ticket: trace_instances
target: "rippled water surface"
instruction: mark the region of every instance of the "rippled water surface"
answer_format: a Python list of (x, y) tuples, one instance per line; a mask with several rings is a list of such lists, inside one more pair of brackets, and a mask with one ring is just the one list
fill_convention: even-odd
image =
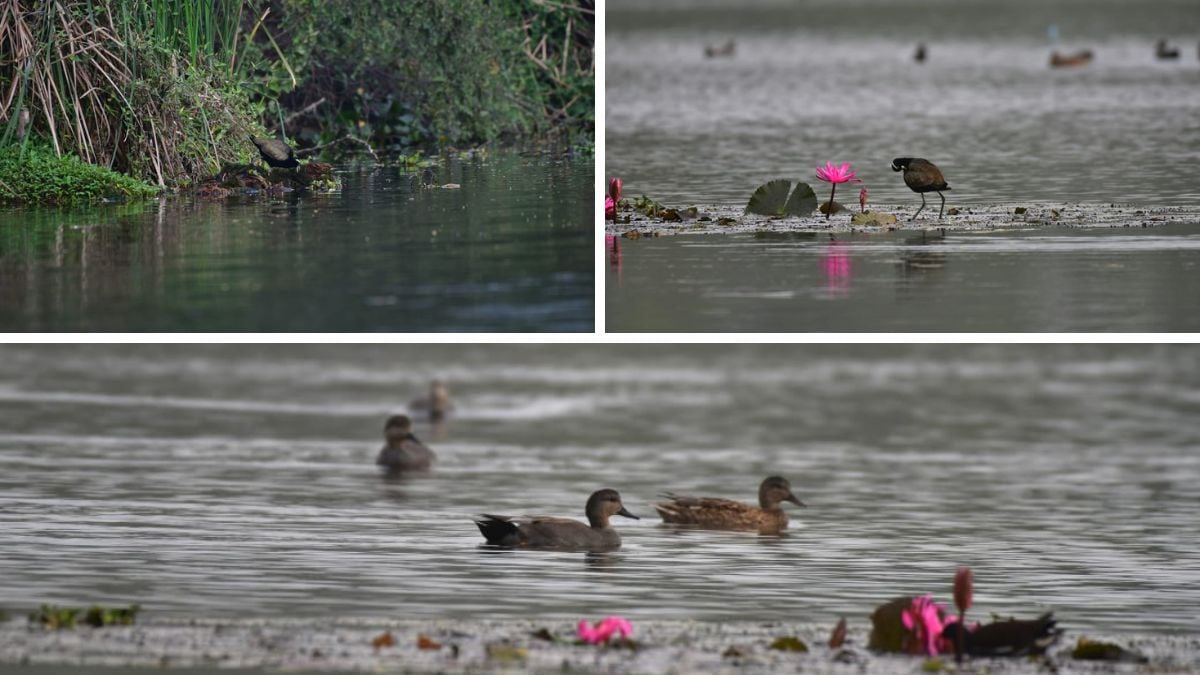
[(594, 320), (593, 162), (497, 154), (484, 159), (449, 163), (435, 171), (436, 184), (459, 183), (460, 189), (420, 188), (417, 174), (392, 168), (339, 173), (345, 188), (338, 194), (198, 201), (183, 197), (150, 203), (68, 210), (0, 209), (0, 331), (242, 331), (265, 332), (346, 331), (592, 331)]
[[(901, 593), (932, 591), (948, 601), (953, 567), (967, 563), (976, 570), (978, 611), (1025, 615), (1052, 607), (1071, 628), (1148, 633), (1193, 632), (1200, 618), (1200, 542), (1195, 517), (1200, 487), (1200, 351), (1193, 347), (1123, 346), (753, 346), (492, 346), (169, 346), (4, 347), (0, 367), (0, 597), (11, 612), (40, 604), (139, 603), (158, 616), (556, 617), (621, 613), (640, 618), (768, 619), (830, 623), (841, 615), (864, 617), (875, 604)], [(588, 492), (615, 487), (641, 520), (616, 522), (626, 545), (611, 555), (485, 550), (470, 517), (480, 511), (580, 516)], [(797, 511), (787, 536), (668, 530), (658, 524), (649, 503), (664, 489), (752, 499), (758, 482), (770, 472), (786, 475), (809, 508)], [(458, 407), (443, 429), (416, 429), (440, 455), (431, 475), (386, 481), (372, 464), (382, 421), (436, 376), (448, 379)]]
[[(648, 194), (669, 204), (744, 204), (756, 186), (776, 177), (817, 183), (812, 168), (827, 161), (852, 162), (878, 203), (917, 203), (888, 164), (896, 156), (927, 157), (941, 166), (952, 188), (950, 204), (992, 204), (1023, 200), (1196, 204), (1200, 199), (1200, 63), (1197, 52), (1200, 12), (1194, 0), (810, 0), (806, 1), (613, 0), (607, 4), (606, 81), (606, 174), (623, 176), (629, 195)], [(1057, 26), (1059, 51), (1094, 50), (1095, 61), (1082, 69), (1049, 69), (1049, 26)], [(1183, 53), (1178, 61), (1156, 61), (1153, 43), (1168, 37)], [(704, 46), (736, 41), (734, 58), (704, 58)], [(928, 61), (918, 66), (911, 57), (918, 41), (928, 44)]]
[(854, 235), (809, 234), (676, 236), (634, 241), (618, 240), (620, 265), (610, 256), (606, 277), (606, 326), (609, 331), (854, 331), (1149, 332), (1200, 331), (1200, 225), (1175, 225), (1152, 228), (1072, 229)]

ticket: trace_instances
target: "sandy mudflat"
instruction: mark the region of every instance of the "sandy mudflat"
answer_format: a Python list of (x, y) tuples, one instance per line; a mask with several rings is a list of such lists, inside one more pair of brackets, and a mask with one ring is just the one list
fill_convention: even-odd
[[(773, 673), (777, 672), (866, 673), (919, 673), (926, 664), (923, 658), (873, 655), (864, 650), (868, 621), (851, 622), (847, 649), (834, 651), (824, 646), (830, 628), (803, 624), (740, 622), (634, 621), (637, 649), (576, 645), (571, 621), (468, 621), (296, 620), (168, 620), (148, 618), (132, 627), (46, 631), (16, 619), (0, 626), (0, 672), (45, 673), (82, 672), (106, 674), (139, 668), (170, 669), (188, 673), (287, 672), (411, 672), (415, 673), (588, 672), (637, 673)], [(1180, 673), (1200, 671), (1200, 634), (1176, 637), (1154, 637), (1087, 635), (1133, 648), (1151, 659), (1149, 665), (1073, 661), (1068, 653), (1080, 634), (1069, 630), (1052, 654), (1059, 673), (1138, 672)], [(1022, 659), (968, 661), (967, 673), (1048, 673), (1044, 665)], [(809, 653), (782, 652), (769, 647), (777, 637), (798, 636), (812, 648)], [(393, 634), (396, 645), (375, 649), (371, 640), (388, 630)], [(418, 649), (418, 636), (424, 634), (441, 645), (440, 649)], [(544, 627), (558, 640), (552, 642), (532, 635)], [(943, 665), (953, 667), (952, 657)]]
[[(636, 230), (640, 236), (659, 236), (677, 234), (718, 234), (763, 232), (778, 233), (919, 231), (933, 229), (956, 231), (1058, 227), (1085, 228), (1148, 227), (1177, 223), (1200, 223), (1200, 207), (1141, 207), (1124, 205), (1068, 204), (1036, 204), (1029, 203), (974, 207), (960, 207), (957, 213), (938, 219), (936, 209), (926, 208), (914, 222), (907, 222), (915, 210), (910, 206), (872, 206), (872, 210), (895, 215), (898, 223), (888, 226), (852, 225), (850, 212), (840, 212), (825, 220), (824, 216), (774, 218), (743, 213), (741, 207), (719, 206), (698, 206), (696, 217), (677, 222), (668, 222), (628, 210), (622, 211), (620, 222), (606, 222), (606, 234), (625, 235)], [(720, 218), (733, 219), (733, 223), (719, 224)]]

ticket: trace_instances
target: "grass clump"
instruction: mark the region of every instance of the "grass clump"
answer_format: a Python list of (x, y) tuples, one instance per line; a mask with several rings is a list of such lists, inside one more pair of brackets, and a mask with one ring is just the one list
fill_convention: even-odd
[(82, 623), (94, 627), (125, 625), (132, 625), (141, 609), (139, 605), (135, 604), (128, 607), (104, 607), (96, 605), (87, 609), (44, 605), (29, 616), (30, 623), (40, 625), (47, 629), (59, 630), (75, 628), (82, 618)]
[(136, 199), (154, 196), (159, 189), (144, 182), (99, 166), (85, 163), (73, 155), (58, 156), (50, 147), (31, 145), (22, 150), (20, 146), (0, 147), (0, 203), (61, 204), (95, 202), (105, 199)]

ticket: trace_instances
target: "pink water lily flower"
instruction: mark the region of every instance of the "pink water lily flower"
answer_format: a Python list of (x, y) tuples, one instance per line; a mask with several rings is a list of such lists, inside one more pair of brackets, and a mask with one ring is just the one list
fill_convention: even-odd
[(861, 179), (855, 178), (856, 174), (851, 168), (851, 163), (844, 163), (839, 167), (835, 167), (832, 162), (828, 162), (824, 167), (816, 167), (816, 176), (823, 181), (835, 184), (850, 182), (861, 182)]
[(915, 652), (923, 651), (929, 657), (937, 656), (940, 651), (949, 651), (952, 647), (941, 636), (945, 626), (956, 621), (955, 617), (946, 617), (943, 608), (934, 601), (930, 595), (913, 597), (910, 607), (903, 610), (901, 616), (903, 624), (912, 634), (915, 641), (910, 648)]
[(630, 637), (633, 631), (632, 624), (624, 618), (610, 615), (594, 625), (589, 624), (586, 620), (580, 620), (577, 627), (578, 637), (589, 644), (607, 643), (615, 635), (619, 634), (620, 639), (626, 639)]
[(616, 220), (616, 206), (612, 196), (605, 196), (605, 218), (608, 220)]
[(854, 172), (851, 168), (850, 163), (845, 163), (838, 167), (835, 167), (832, 162), (827, 162), (824, 167), (816, 167), (816, 176), (821, 180), (832, 184), (831, 195), (826, 213), (826, 221), (833, 210), (833, 202), (837, 184), (851, 182), (861, 182), (861, 179), (857, 179)]

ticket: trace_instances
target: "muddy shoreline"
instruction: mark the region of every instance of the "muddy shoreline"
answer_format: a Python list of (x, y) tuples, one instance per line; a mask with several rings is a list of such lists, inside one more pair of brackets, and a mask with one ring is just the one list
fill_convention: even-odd
[[(0, 626), (0, 673), (122, 672), (134, 668), (168, 668), (181, 672), (320, 672), (491, 673), (495, 672), (736, 673), (810, 672), (891, 674), (955, 669), (952, 656), (934, 663), (920, 657), (872, 654), (865, 649), (869, 621), (851, 622), (846, 648), (834, 650), (826, 646), (830, 628), (800, 623), (742, 622), (634, 621), (636, 648), (577, 644), (572, 622), (565, 620), (433, 620), (327, 619), (265, 620), (157, 619), (150, 617), (135, 626), (49, 631), (15, 618)], [(1069, 630), (1049, 654), (1058, 673), (1131, 672), (1195, 672), (1200, 669), (1200, 635), (1166, 636), (1117, 636), (1087, 633), (1087, 637), (1115, 642), (1149, 657), (1149, 665), (1078, 661), (1069, 656), (1080, 634)], [(1047, 672), (1045, 664), (1022, 659), (967, 661), (966, 672), (1013, 673)], [(774, 639), (795, 636), (809, 647), (808, 654), (771, 649)], [(392, 634), (393, 645), (373, 646), (384, 633)], [(439, 645), (419, 647), (420, 635)]]
[(870, 210), (896, 216), (895, 225), (859, 225), (852, 222), (853, 211), (837, 212), (827, 220), (823, 215), (776, 218), (743, 213), (741, 206), (705, 205), (696, 207), (694, 214), (680, 208), (681, 221), (668, 221), (626, 209), (619, 212), (619, 221), (606, 221), (606, 234), (631, 238), (685, 234), (806, 233), (857, 233), (940, 230), (951, 231), (982, 231), (999, 229), (1151, 227), (1170, 224), (1200, 222), (1200, 207), (1151, 207), (1111, 204), (1034, 204), (1030, 203), (947, 209), (947, 214), (938, 220), (936, 210), (925, 209), (914, 222), (908, 220), (915, 211), (911, 206), (881, 205)]

